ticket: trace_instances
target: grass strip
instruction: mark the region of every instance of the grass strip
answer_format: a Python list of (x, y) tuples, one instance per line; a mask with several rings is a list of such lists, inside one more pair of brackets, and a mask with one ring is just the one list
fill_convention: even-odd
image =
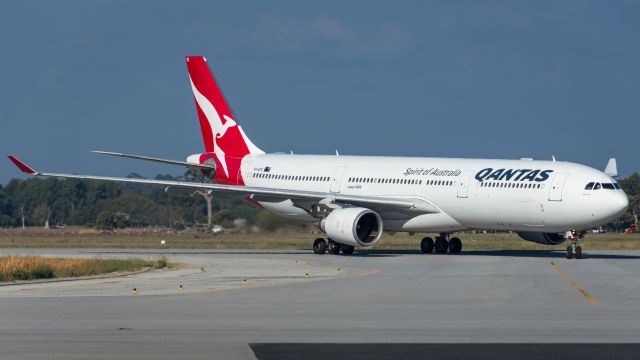
[(135, 259), (96, 259), (74, 258), (52, 258), (33, 255), (9, 255), (0, 257), (0, 282), (24, 280), (44, 279), (70, 277), (76, 277), (97, 275), (110, 273), (135, 271), (147, 268), (163, 268), (169, 266), (166, 256), (154, 261)]

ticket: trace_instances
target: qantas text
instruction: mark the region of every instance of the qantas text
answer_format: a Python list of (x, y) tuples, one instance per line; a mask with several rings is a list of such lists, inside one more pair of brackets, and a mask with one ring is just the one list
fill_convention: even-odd
[(518, 169), (500, 169), (486, 168), (479, 171), (475, 176), (478, 181), (491, 180), (520, 181), (529, 181), (542, 182), (548, 179), (553, 170)]

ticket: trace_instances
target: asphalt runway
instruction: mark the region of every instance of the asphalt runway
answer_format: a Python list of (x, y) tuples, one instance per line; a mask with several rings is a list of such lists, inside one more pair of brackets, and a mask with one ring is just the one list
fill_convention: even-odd
[[(558, 346), (583, 359), (603, 351), (623, 358), (632, 351), (637, 354), (638, 346), (628, 345), (640, 342), (640, 251), (587, 251), (583, 260), (567, 260), (561, 252), (539, 251), (469, 251), (459, 255), (424, 255), (401, 251), (369, 251), (350, 256), (317, 256), (304, 251), (243, 251), (29, 250), (10, 249), (0, 253), (26, 253), (30, 251), (48, 256), (125, 257), (155, 258), (165, 254), (173, 261), (185, 264), (182, 269), (154, 271), (128, 276), (65, 282), (0, 286), (0, 358), (41, 359), (129, 358), (146, 359), (256, 359), (295, 358), (306, 350), (316, 358), (335, 358), (337, 353), (354, 358), (386, 358), (391, 352), (379, 351), (386, 343), (403, 344), (404, 357), (429, 354), (436, 360), (441, 353), (451, 357), (453, 349), (469, 349), (458, 344), (489, 343), (557, 343), (556, 347), (538, 346), (539, 351), (554, 351)], [(445, 344), (451, 351), (430, 350), (429, 344)], [(616, 347), (593, 347), (598, 343), (627, 343)], [(495, 354), (509, 354), (509, 347), (495, 347)], [(524, 348), (529, 356), (513, 357), (527, 359), (534, 353)], [(133, 287), (138, 288), (138, 295), (130, 294)]]

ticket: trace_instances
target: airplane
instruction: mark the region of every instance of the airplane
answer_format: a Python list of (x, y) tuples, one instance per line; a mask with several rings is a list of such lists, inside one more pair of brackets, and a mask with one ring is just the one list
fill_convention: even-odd
[(267, 154), (254, 145), (237, 121), (203, 56), (186, 56), (186, 64), (206, 152), (191, 155), (182, 161), (104, 151), (100, 154), (184, 166), (201, 172), (208, 181), (203, 183), (50, 173), (37, 171), (10, 154), (9, 159), (23, 172), (36, 176), (99, 180), (205, 190), (223, 196), (242, 197), (249, 203), (281, 216), (317, 224), (327, 238), (317, 238), (313, 243), (314, 254), (353, 254), (355, 247), (367, 247), (377, 243), (384, 232), (436, 233), (435, 239), (424, 236), (419, 247), (422, 253), (457, 254), (462, 251), (462, 242), (454, 233), (473, 230), (515, 231), (523, 240), (554, 246), (571, 239), (571, 245), (567, 246), (567, 258), (582, 258), (581, 241), (587, 230), (613, 221), (624, 213), (628, 205), (627, 197), (613, 177), (617, 176), (617, 163), (611, 158), (604, 172), (580, 164), (560, 161), (542, 161), (525, 158), (517, 160), (418, 157), (353, 156), (329, 155)]

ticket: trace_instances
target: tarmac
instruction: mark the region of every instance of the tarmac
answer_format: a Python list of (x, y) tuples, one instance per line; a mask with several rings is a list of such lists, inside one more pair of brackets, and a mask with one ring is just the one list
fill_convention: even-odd
[[(407, 358), (449, 358), (459, 350), (464, 358), (501, 358), (494, 354), (522, 351), (521, 359), (550, 358), (566, 353), (586, 359), (610, 353), (620, 360), (639, 353), (640, 331), (640, 251), (586, 251), (582, 260), (566, 260), (562, 251), (464, 251), (459, 255), (424, 255), (409, 251), (362, 251), (353, 256), (314, 255), (307, 251), (254, 251), (70, 249), (2, 249), (0, 254), (25, 254), (31, 252), (47, 256), (111, 257), (156, 259), (163, 254), (182, 267), (174, 270), (155, 270), (123, 276), (46, 283), (0, 286), (0, 358), (41, 359), (129, 358), (146, 359), (289, 359), (306, 353), (308, 358), (335, 358), (340, 354), (353, 358), (393, 358), (390, 354)], [(472, 343), (509, 343), (478, 353)], [(520, 344), (556, 344), (533, 349)], [(619, 344), (603, 347), (602, 342)]]

